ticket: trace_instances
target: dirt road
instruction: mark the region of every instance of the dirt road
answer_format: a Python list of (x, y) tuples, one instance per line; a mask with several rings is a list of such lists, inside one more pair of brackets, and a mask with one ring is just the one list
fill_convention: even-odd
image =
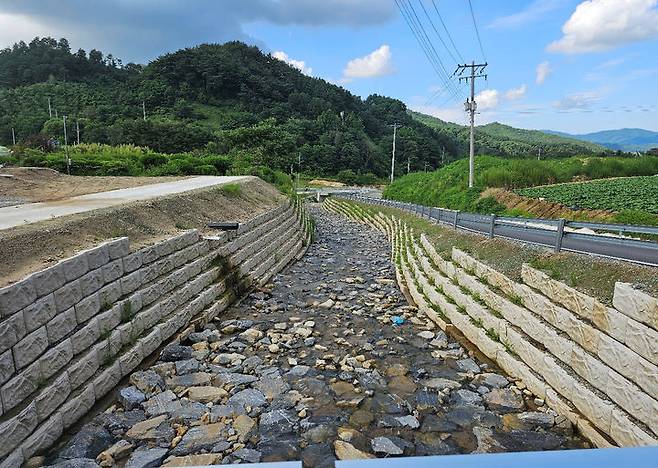
[(59, 200), (35, 203), (31, 203), (0, 208), (0, 230), (74, 214), (82, 213), (102, 208), (106, 208), (131, 202), (146, 200), (202, 188), (246, 180), (249, 176), (200, 176), (181, 180), (83, 195)]

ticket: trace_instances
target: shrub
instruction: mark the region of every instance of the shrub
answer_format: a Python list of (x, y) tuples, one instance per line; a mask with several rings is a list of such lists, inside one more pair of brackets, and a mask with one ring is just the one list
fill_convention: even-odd
[(230, 198), (238, 198), (241, 194), (241, 187), (239, 184), (235, 183), (230, 183), (232, 184), (226, 184), (219, 187), (220, 191), (226, 196)]
[(506, 207), (498, 202), (494, 197), (489, 196), (480, 199), (476, 202), (474, 206), (474, 210), (479, 213), (490, 214), (500, 214), (505, 211)]
[(357, 175), (351, 169), (348, 169), (338, 172), (337, 177), (338, 181), (345, 184), (350, 185), (355, 185), (357, 181)]
[(356, 178), (355, 183), (358, 185), (376, 185), (378, 182), (378, 178), (372, 173), (366, 173), (364, 174), (359, 174)]

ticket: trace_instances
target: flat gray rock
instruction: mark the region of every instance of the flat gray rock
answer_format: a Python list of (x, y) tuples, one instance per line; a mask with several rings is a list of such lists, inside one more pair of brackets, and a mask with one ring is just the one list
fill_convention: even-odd
[(228, 399), (228, 404), (240, 404), (244, 406), (257, 407), (261, 407), (266, 405), (267, 401), (263, 393), (255, 389), (246, 389), (237, 393)]
[(160, 466), (162, 461), (168, 452), (168, 449), (162, 448), (149, 448), (141, 447), (133, 452), (126, 464), (124, 468), (155, 468)]

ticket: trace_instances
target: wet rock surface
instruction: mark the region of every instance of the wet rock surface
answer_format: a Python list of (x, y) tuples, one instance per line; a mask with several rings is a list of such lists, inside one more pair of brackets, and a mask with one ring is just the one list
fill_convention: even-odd
[[(584, 442), (572, 435), (570, 426), (544, 406), (537, 406), (533, 395), (491, 365), (476, 358), (408, 304), (397, 285), (388, 242), (383, 234), (314, 208), (318, 234), (304, 258), (274, 278), (269, 286), (254, 292), (201, 331), (192, 334), (179, 345), (169, 345), (162, 350), (159, 361), (148, 369), (134, 373), (124, 387), (118, 390), (116, 403), (83, 427), (47, 460), (54, 466), (174, 466), (215, 463), (246, 463), (302, 459), (305, 466), (332, 466), (335, 459), (537, 450), (584, 447)], [(404, 324), (395, 326), (392, 317), (403, 317)]]

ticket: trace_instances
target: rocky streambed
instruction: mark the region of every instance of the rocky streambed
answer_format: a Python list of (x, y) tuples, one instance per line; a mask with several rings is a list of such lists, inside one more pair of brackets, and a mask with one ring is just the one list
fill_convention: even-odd
[(274, 278), (270, 285), (252, 294), (202, 331), (190, 335), (182, 344), (164, 347), (156, 364), (132, 374), (127, 384), (117, 390), (117, 402), (88, 422), (47, 458), (33, 459), (31, 463), (70, 467), (115, 466), (140, 467), (198, 465), (303, 459), (305, 466), (333, 466), (335, 459), (581, 448), (588, 444), (573, 434), (570, 423), (547, 408), (518, 382), (511, 381), (492, 366), (474, 357), (408, 304), (396, 284), (388, 240), (380, 233), (319, 209), (313, 211), (317, 224), (317, 239), (304, 258)]

